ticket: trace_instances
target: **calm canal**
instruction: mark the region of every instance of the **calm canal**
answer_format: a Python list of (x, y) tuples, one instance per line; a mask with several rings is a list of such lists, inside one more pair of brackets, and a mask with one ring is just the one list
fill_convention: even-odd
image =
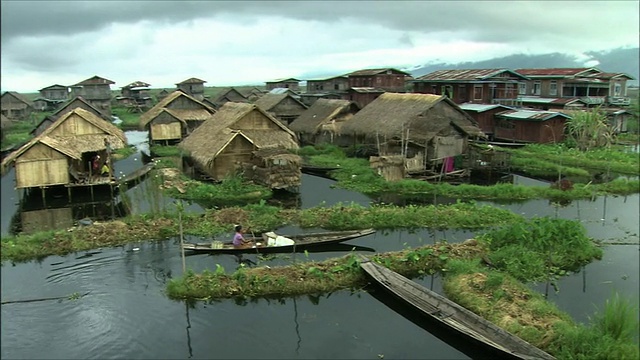
[[(182, 273), (178, 238), (155, 242), (144, 242), (61, 257), (53, 256), (41, 261), (13, 265), (7, 262), (1, 269), (2, 301), (67, 296), (74, 293), (89, 294), (78, 300), (48, 301), (2, 305), (1, 358), (39, 359), (82, 358), (198, 358), (202, 359), (261, 358), (314, 358), (377, 359), (382, 358), (467, 359), (477, 355), (420, 322), (407, 319), (365, 291), (344, 291), (316, 296), (243, 302), (228, 300), (207, 304), (200, 301), (192, 307), (167, 299), (163, 292), (167, 280)], [(600, 240), (622, 242), (629, 245), (607, 245), (603, 259), (588, 265), (578, 272), (558, 281), (558, 293), (546, 284), (532, 284), (532, 288), (548, 295), (549, 299), (580, 322), (588, 322), (588, 316), (601, 307), (614, 289), (638, 303), (639, 281), (638, 211), (639, 200), (638, 194), (626, 197), (601, 197), (591, 201), (576, 201), (565, 207), (556, 207), (543, 200), (507, 205), (486, 203), (528, 216), (554, 216), (582, 221), (590, 236)], [(348, 246), (334, 248), (330, 251), (279, 255), (270, 258), (246, 257), (251, 261), (272, 266), (342, 256), (354, 246), (364, 254), (397, 250), (445, 239), (452, 244), (474, 236), (474, 232), (425, 230), (414, 233), (403, 231), (381, 232), (347, 242)], [(331, 188), (333, 181), (304, 174), (300, 197), (301, 207), (351, 202), (367, 205), (373, 200), (358, 193)], [(2, 178), (2, 235), (9, 233), (11, 221), (18, 212), (11, 171)], [(230, 272), (238, 266), (235, 257), (230, 255), (210, 256), (187, 256), (187, 267), (197, 271), (214, 268), (218, 263)], [(146, 204), (138, 193), (145, 191), (143, 183), (126, 193), (138, 203), (135, 211), (146, 211), (156, 205)], [(142, 156), (138, 153), (118, 163), (115, 169), (126, 174), (138, 166)], [(441, 282), (439, 276), (430, 276), (417, 281), (441, 293)], [(283, 233), (300, 231), (295, 226), (279, 229)], [(520, 182), (527, 181), (536, 186), (535, 179), (517, 178)], [(162, 199), (164, 206), (171, 206), (172, 199)], [(196, 204), (188, 211), (202, 211)]]

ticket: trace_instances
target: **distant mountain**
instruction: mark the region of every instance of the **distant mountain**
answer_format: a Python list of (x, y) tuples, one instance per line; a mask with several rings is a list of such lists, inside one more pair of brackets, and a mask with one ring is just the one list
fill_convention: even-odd
[(415, 78), (435, 71), (449, 69), (472, 69), (495, 68), (505, 68), (514, 70), (520, 68), (591, 67), (596, 67), (601, 70), (607, 72), (623, 72), (632, 76), (636, 79), (627, 83), (631, 85), (637, 85), (640, 77), (640, 48), (620, 48), (609, 51), (597, 52), (586, 52), (584, 57), (579, 58), (573, 55), (558, 53), (554, 53), (538, 55), (532, 55), (518, 54), (476, 62), (465, 62), (453, 64), (441, 63), (426, 64), (420, 67), (414, 67), (404, 70), (411, 73)]

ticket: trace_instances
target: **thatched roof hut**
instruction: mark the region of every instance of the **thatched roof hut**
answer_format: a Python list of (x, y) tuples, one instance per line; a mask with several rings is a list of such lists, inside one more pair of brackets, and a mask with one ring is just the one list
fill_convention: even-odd
[(355, 113), (359, 111), (359, 107), (354, 103), (348, 100), (330, 99), (318, 99), (314, 104), (289, 125), (289, 128), (296, 133), (314, 134), (321, 130), (323, 125), (330, 125), (333, 120), (337, 133), (344, 122), (351, 118)]
[[(361, 143), (371, 145), (381, 144), (386, 150), (379, 147), (379, 151), (390, 154), (399, 153), (404, 153), (408, 144), (414, 145), (427, 151), (427, 159), (431, 160), (458, 155), (465, 151), (468, 137), (485, 137), (475, 121), (463, 110), (445, 96), (426, 94), (384, 93), (353, 116), (349, 121), (344, 123), (341, 130), (343, 135), (350, 134), (360, 139)], [(392, 142), (400, 145), (390, 146)]]
[(289, 124), (299, 116), (303, 112), (307, 109), (307, 106), (299, 100), (294, 97), (289, 93), (276, 94), (268, 93), (255, 100), (255, 105), (272, 114), (285, 125)]
[(77, 108), (60, 117), (40, 134), (6, 157), (1, 164), (3, 173), (11, 164), (15, 163), (17, 188), (21, 188), (67, 184), (71, 182), (71, 173), (87, 171), (87, 163), (94, 155), (105, 153), (106, 148), (104, 142), (105, 138), (110, 144), (112, 149), (120, 149), (127, 145), (125, 134), (119, 128), (82, 108)]
[(140, 116), (140, 130), (149, 130), (149, 138), (150, 142), (162, 140), (167, 141), (171, 140), (178, 141), (185, 137), (192, 131), (199, 126), (213, 114), (215, 113), (215, 109), (208, 105), (181, 91), (174, 91)]
[(182, 141), (179, 145), (189, 153), (195, 164), (199, 169), (215, 179), (220, 180), (231, 171), (239, 168), (242, 163), (250, 162), (253, 151), (258, 149), (279, 147), (286, 149), (297, 149), (298, 145), (295, 139), (295, 134), (266, 112), (253, 104), (243, 103), (227, 102), (212, 116)]
[(108, 122), (111, 122), (111, 119), (81, 96), (76, 96), (64, 104), (49, 116), (45, 116), (30, 133), (35, 136), (40, 134), (48, 127), (59, 118), (65, 114), (77, 108), (82, 108), (103, 119)]

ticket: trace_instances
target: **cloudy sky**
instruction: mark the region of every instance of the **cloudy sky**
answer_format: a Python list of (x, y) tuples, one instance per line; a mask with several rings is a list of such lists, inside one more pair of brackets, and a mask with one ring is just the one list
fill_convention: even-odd
[(281, 77), (309, 78), (336, 75), (364, 68), (390, 66), (406, 69), (433, 62), (452, 63), (481, 60), (518, 53), (535, 54), (561, 52), (579, 55), (586, 51), (598, 51), (639, 45), (639, 1), (446, 1), (352, 1), (111, 1), (9, 1), (1, 0), (1, 91), (33, 92), (53, 84), (71, 85), (96, 75), (115, 81), (111, 89), (117, 89), (139, 79), (159, 88), (173, 88), (177, 82), (193, 77), (205, 80), (207, 86), (258, 84)]

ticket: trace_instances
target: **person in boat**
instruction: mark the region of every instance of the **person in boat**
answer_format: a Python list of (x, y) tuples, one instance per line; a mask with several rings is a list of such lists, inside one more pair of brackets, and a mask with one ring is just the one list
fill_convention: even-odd
[(243, 235), (244, 233), (242, 225), (236, 225), (234, 229), (235, 230), (235, 234), (233, 240), (233, 244), (234, 248), (247, 248), (252, 246), (252, 242), (248, 240), (245, 239)]

